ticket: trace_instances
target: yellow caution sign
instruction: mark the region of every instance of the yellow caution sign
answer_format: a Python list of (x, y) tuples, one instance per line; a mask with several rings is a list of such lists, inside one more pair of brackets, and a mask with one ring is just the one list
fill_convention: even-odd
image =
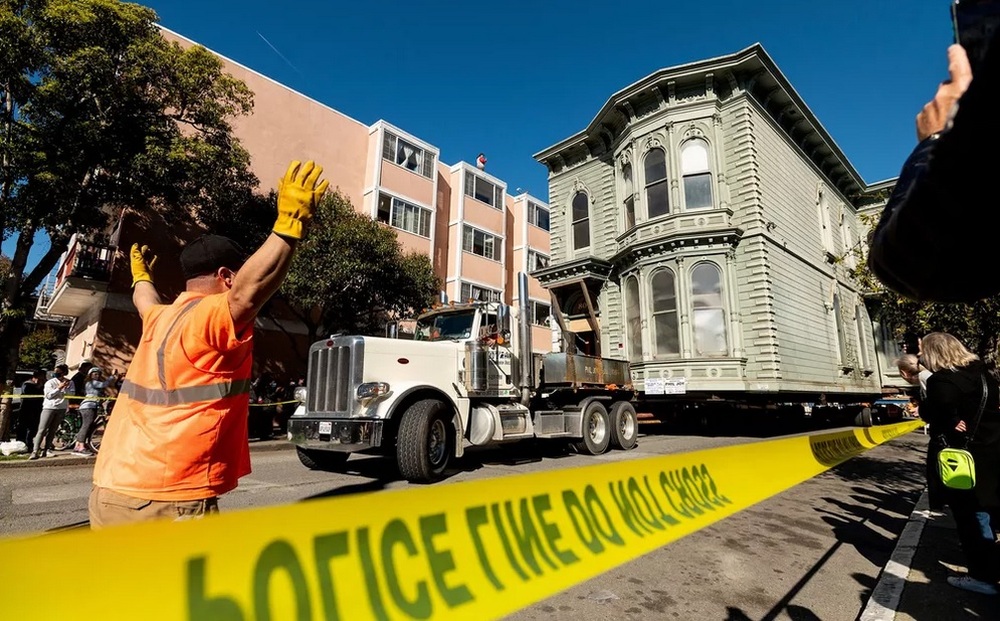
[[(60, 602), (87, 602), (72, 609), (73, 618), (241, 621), (272, 619), (491, 619), (504, 616), (698, 530), (810, 478), (874, 446), (922, 426), (920, 420), (889, 426), (793, 437), (701, 451), (469, 482), (362, 494), (279, 507), (233, 512), (199, 521), (147, 523), (91, 532), (72, 532), (0, 542), (0, 586), (6, 619), (32, 618), (57, 596)], [(69, 554), (85, 554), (86, 567), (54, 567), (49, 560)]]

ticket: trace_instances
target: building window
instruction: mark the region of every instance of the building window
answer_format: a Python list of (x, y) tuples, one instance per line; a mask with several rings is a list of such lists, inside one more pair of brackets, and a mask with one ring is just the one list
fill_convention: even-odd
[(833, 218), (829, 199), (822, 188), (819, 192), (817, 201), (818, 217), (821, 235), (821, 241), (824, 251), (832, 255), (835, 253), (833, 233)]
[(626, 280), (625, 287), (625, 301), (626, 339), (628, 350), (628, 360), (634, 362), (642, 361), (642, 349), (641, 318), (639, 296), (639, 287), (637, 278), (633, 277)]
[(868, 349), (866, 345), (866, 333), (867, 315), (863, 306), (859, 303), (855, 308), (855, 318), (857, 338), (857, 344), (859, 353), (858, 358), (859, 362), (862, 366), (862, 369), (867, 371), (872, 369), (871, 360)]
[(543, 326), (548, 326), (548, 318), (550, 317), (551, 313), (550, 305), (535, 301), (531, 301), (531, 320), (534, 325)]
[(712, 191), (712, 177), (709, 165), (709, 151), (707, 142), (699, 139), (694, 139), (685, 143), (681, 151), (681, 165), (683, 178), (684, 198), (684, 207), (688, 210), (709, 208), (713, 207)]
[(662, 149), (653, 149), (645, 156), (644, 163), (647, 217), (651, 219), (669, 213), (668, 188), (665, 154)]
[(721, 280), (721, 270), (714, 263), (701, 263), (692, 270), (691, 277), (695, 353), (700, 356), (715, 355), (724, 355), (728, 353), (726, 325)]
[(534, 202), (528, 200), (528, 219), (530, 224), (547, 231), (550, 229), (549, 218), (549, 210)]
[(834, 313), (835, 333), (840, 364), (842, 368), (851, 368), (851, 364), (849, 358), (841, 305), (839, 294), (835, 293), (833, 297), (832, 312)]
[(856, 269), (857, 263), (855, 253), (855, 245), (853, 237), (847, 218), (842, 215), (841, 222), (841, 231), (844, 255), (844, 261), (846, 266), (850, 269)]
[(435, 158), (433, 154), (404, 140), (385, 130), (383, 144), (383, 158), (428, 178), (432, 178)]
[(572, 218), (573, 246), (574, 250), (586, 248), (590, 246), (589, 212), (589, 203), (588, 196), (582, 192), (577, 192), (572, 201)]
[(465, 178), (465, 194), (497, 209), (503, 209), (503, 188), (479, 176), (467, 171)]
[(463, 282), (460, 289), (462, 301), (472, 300), (477, 301), (499, 302), (501, 297), (501, 292), (469, 283)]
[(502, 238), (484, 232), (466, 225), (465, 224), (463, 232), (463, 250), (496, 261), (500, 261), (503, 247)]
[(529, 249), (528, 256), (528, 271), (533, 272), (541, 269), (548, 268), (550, 260), (548, 256)]
[(633, 178), (633, 173), (631, 164), (625, 164), (622, 169), (622, 173), (624, 190), (623, 211), (625, 220), (625, 231), (635, 227), (634, 183)]
[(669, 270), (662, 269), (654, 273), (651, 280), (653, 326), (655, 351), (658, 356), (678, 355), (680, 351), (676, 290), (674, 273)]
[(380, 194), (378, 203), (377, 220), (398, 229), (430, 239), (432, 211), (428, 209), (417, 206), (384, 194)]

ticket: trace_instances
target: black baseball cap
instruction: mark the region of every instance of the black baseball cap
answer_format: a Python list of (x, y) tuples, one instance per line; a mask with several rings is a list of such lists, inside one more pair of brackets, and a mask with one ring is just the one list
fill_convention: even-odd
[(180, 254), (181, 269), (185, 280), (212, 273), (221, 267), (225, 267), (237, 272), (242, 266), (245, 260), (245, 254), (241, 247), (232, 240), (226, 237), (217, 235), (204, 235), (187, 244)]

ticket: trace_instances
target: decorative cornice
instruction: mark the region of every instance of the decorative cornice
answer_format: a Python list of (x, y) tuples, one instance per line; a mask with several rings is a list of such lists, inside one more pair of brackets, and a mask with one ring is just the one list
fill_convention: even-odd
[(603, 282), (607, 280), (613, 268), (612, 263), (596, 257), (588, 257), (554, 265), (531, 273), (530, 275), (535, 278), (546, 288), (560, 284), (561, 282), (592, 279)]

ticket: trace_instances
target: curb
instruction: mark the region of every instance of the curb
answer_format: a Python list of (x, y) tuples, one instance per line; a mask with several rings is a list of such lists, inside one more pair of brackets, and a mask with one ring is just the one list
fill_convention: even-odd
[[(94, 462), (96, 458), (74, 456), (67, 452), (57, 452), (56, 457), (30, 461), (26, 459), (13, 461), (0, 461), (0, 469), (64, 467), (78, 466)], [(248, 444), (251, 454), (259, 452), (273, 452), (291, 450), (296, 446), (283, 438), (273, 440), (253, 441)]]
[(860, 621), (894, 621), (910, 571), (910, 567), (921, 540), (922, 534), (927, 521), (928, 495), (925, 489), (916, 504), (907, 523), (899, 537), (889, 560), (882, 572), (865, 608), (857, 619)]

